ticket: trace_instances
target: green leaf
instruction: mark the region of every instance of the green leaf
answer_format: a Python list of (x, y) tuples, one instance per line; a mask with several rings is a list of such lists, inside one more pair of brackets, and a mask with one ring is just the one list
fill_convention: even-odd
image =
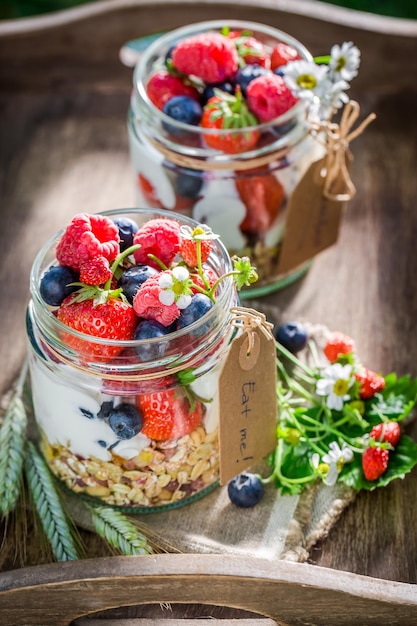
[(402, 435), (398, 444), (394, 451), (391, 451), (389, 455), (389, 463), (386, 471), (377, 481), (369, 481), (364, 478), (362, 467), (362, 458), (360, 454), (356, 454), (352, 462), (344, 466), (343, 470), (339, 476), (339, 480), (348, 486), (358, 490), (363, 489), (372, 490), (378, 487), (383, 487), (387, 485), (395, 479), (402, 478), (417, 464), (417, 444), (408, 436)]

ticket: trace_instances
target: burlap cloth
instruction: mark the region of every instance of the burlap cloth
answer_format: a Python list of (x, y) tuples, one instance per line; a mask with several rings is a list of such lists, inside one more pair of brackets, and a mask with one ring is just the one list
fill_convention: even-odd
[[(207, 495), (182, 507), (162, 512), (134, 515), (156, 538), (156, 543), (168, 550), (192, 553), (237, 554), (268, 559), (282, 559), (301, 562), (308, 559), (311, 549), (319, 540), (325, 537), (344, 509), (355, 498), (356, 492), (340, 484), (330, 487), (323, 484), (317, 484), (308, 488), (299, 496), (283, 496), (271, 485), (266, 486), (264, 498), (256, 507), (240, 510), (229, 501), (226, 486), (217, 488)], [(77, 525), (87, 530), (94, 530), (90, 516), (80, 497), (74, 494), (64, 493), (65, 506)], [(245, 301), (244, 305), (262, 311), (272, 323), (279, 324), (282, 318), (280, 310), (257, 301)], [(251, 469), (265, 475), (269, 473), (266, 463)], [(29, 437), (35, 437), (33, 416), (29, 415)]]

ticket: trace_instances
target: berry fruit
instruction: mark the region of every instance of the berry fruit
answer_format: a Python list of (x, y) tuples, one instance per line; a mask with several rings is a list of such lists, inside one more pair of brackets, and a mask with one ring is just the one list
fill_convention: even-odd
[(377, 424), (372, 429), (370, 433), (370, 437), (379, 442), (384, 442), (388, 443), (395, 448), (399, 441), (401, 434), (400, 425), (396, 422), (391, 421)]
[[(166, 102), (163, 108), (163, 113), (164, 113), (175, 120), (182, 123), (195, 126), (199, 124), (201, 119), (203, 110), (200, 104), (194, 99), (188, 96), (175, 96)], [(163, 126), (166, 131), (173, 136), (180, 137), (184, 137), (188, 135), (188, 131), (182, 128), (163, 122)]]
[(249, 108), (256, 117), (262, 122), (268, 122), (282, 115), (292, 108), (297, 102), (297, 98), (294, 96), (282, 77), (275, 74), (269, 74), (265, 76), (260, 76), (251, 81), (248, 86), (246, 95)]
[(162, 357), (166, 351), (166, 345), (161, 342), (149, 342), (148, 339), (163, 339), (171, 330), (155, 320), (142, 320), (137, 324), (134, 334), (134, 339), (144, 341), (141, 345), (135, 347), (135, 351), (140, 360), (144, 362), (155, 360)]
[(203, 185), (203, 173), (199, 171), (188, 168), (181, 168), (175, 179), (174, 188), (177, 195), (186, 198), (197, 198)]
[(267, 70), (263, 67), (254, 63), (253, 65), (246, 65), (242, 68), (238, 70), (235, 79), (235, 83), (240, 86), (243, 95), (246, 97), (247, 89), (250, 83), (256, 78), (267, 75)]
[(216, 95), (215, 91), (216, 89), (230, 94), (234, 94), (234, 87), (231, 82), (227, 81), (216, 83), (206, 85), (202, 93), (201, 98), (201, 102), (203, 106), (208, 102), (208, 100)]
[(308, 339), (308, 335), (304, 326), (298, 322), (287, 322), (289, 323), (284, 323), (279, 326), (275, 333), (276, 340), (290, 352), (294, 354), (300, 351), (306, 347)]
[(360, 398), (364, 400), (372, 398), (376, 393), (384, 389), (385, 385), (385, 379), (380, 375), (364, 367), (360, 373), (356, 373), (355, 376), (357, 380), (360, 384)]
[(116, 217), (112, 220), (118, 228), (120, 241), (120, 252), (125, 250), (133, 245), (133, 239), (134, 235), (138, 230), (138, 226), (136, 222), (132, 219), (125, 217)]
[(374, 481), (384, 474), (387, 469), (389, 460), (389, 451), (383, 447), (369, 446), (364, 452), (362, 456), (362, 467), (365, 478), (370, 481)]
[(133, 304), (133, 300), (138, 290), (142, 285), (150, 276), (154, 276), (158, 274), (157, 270), (147, 265), (137, 265), (129, 268), (123, 272), (118, 281), (118, 285), (122, 290), (129, 303)]
[(271, 52), (270, 61), (270, 67), (273, 71), (287, 64), (288, 62), (293, 61), (300, 59), (300, 57), (297, 51), (294, 47), (289, 45), (282, 42), (277, 43)]
[(175, 302), (169, 305), (163, 305), (159, 298), (161, 290), (159, 283), (159, 274), (158, 274), (147, 279), (139, 289), (134, 297), (133, 304), (134, 310), (138, 317), (151, 320), (155, 320), (164, 326), (169, 326), (180, 316), (180, 310)]
[(89, 285), (101, 285), (107, 282), (113, 275), (108, 260), (102, 256), (98, 256), (81, 264), (80, 269), (80, 281)]
[(106, 216), (82, 213), (75, 216), (65, 230), (57, 245), (56, 252), (56, 256), (60, 264), (68, 266), (76, 270), (80, 269), (81, 264), (97, 256), (103, 256), (110, 262), (114, 260), (120, 252), (118, 228), (111, 219)]
[(205, 33), (187, 37), (178, 43), (172, 53), (172, 63), (176, 70), (184, 74), (194, 76), (199, 78), (206, 83), (215, 83), (224, 81), (233, 77), (238, 69), (238, 54), (235, 45), (231, 40), (219, 33)]
[(78, 273), (66, 266), (51, 266), (42, 277), (40, 283), (40, 294), (45, 303), (52, 306), (59, 306), (65, 298), (78, 288), (70, 284), (79, 280)]
[[(176, 323), (177, 325), (177, 329), (181, 329), (201, 319), (213, 306), (212, 300), (204, 294), (200, 293), (197, 293), (192, 296), (191, 303), (186, 308), (181, 311)], [(207, 328), (202, 328), (201, 333), (206, 332)]]
[(139, 411), (134, 405), (126, 403), (122, 403), (111, 410), (108, 416), (108, 423), (119, 439), (130, 439), (141, 431), (143, 421), (141, 413)]
[(324, 347), (323, 351), (327, 359), (332, 363), (336, 362), (341, 355), (349, 354), (354, 351), (355, 347), (354, 341), (350, 337), (339, 332), (335, 332), (327, 341)]
[(167, 267), (171, 264), (179, 250), (180, 244), (180, 226), (175, 220), (162, 218), (156, 218), (150, 220), (143, 225), (134, 236), (134, 245), (139, 244), (141, 247), (134, 252), (134, 257), (137, 264), (146, 264), (157, 269), (161, 269), (159, 264), (155, 261), (149, 255), (155, 256)]
[(199, 93), (192, 85), (186, 84), (184, 82), (180, 77), (173, 75), (164, 70), (161, 70), (154, 73), (150, 78), (146, 86), (147, 94), (152, 103), (159, 109), (162, 110), (166, 102), (175, 96), (189, 96), (199, 102)]
[[(187, 238), (183, 238), (181, 242), (180, 249), (180, 253), (183, 259), (187, 265), (191, 268), (197, 267), (198, 263), (197, 250), (198, 242), (192, 239)], [(203, 264), (209, 258), (211, 250), (211, 244), (210, 240), (200, 240), (199, 244), (200, 248), (200, 260)]]
[(169, 390), (139, 396), (138, 404), (144, 420), (142, 433), (151, 439), (158, 440), (164, 440), (181, 437), (192, 432), (202, 422), (204, 409), (203, 406), (199, 401), (195, 401), (192, 406), (186, 396), (178, 395), (177, 390), (171, 389)]
[(258, 176), (240, 177), (235, 180), (235, 184), (240, 198), (244, 204), (246, 209), (246, 214), (244, 219), (240, 225), (240, 229), (244, 234), (256, 236), (266, 232), (277, 217), (280, 209), (285, 199), (285, 192), (283, 187), (275, 175), (271, 173), (267, 173)]
[(263, 496), (264, 492), (263, 484), (257, 475), (249, 473), (242, 473), (233, 478), (228, 484), (228, 494), (230, 499), (233, 504), (239, 507), (244, 508), (252, 507), (259, 503)]

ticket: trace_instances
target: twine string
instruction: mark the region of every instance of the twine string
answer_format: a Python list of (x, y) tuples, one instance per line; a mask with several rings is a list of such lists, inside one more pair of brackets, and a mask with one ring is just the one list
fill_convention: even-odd
[[(332, 122), (328, 120), (324, 122), (312, 124), (312, 131), (317, 140), (326, 147), (325, 163), (321, 170), (321, 175), (325, 178), (323, 191), (323, 195), (330, 200), (339, 201), (347, 201), (354, 197), (356, 190), (351, 178), (346, 162), (346, 158), (349, 153), (349, 145), (351, 141), (361, 135), (365, 129), (376, 117), (375, 113), (371, 113), (355, 130), (351, 130), (359, 117), (360, 107), (356, 101), (350, 100), (345, 106), (341, 117), (340, 124)], [(339, 179), (343, 183), (344, 193), (332, 191), (333, 186)], [(324, 132), (326, 136), (326, 141), (321, 141), (317, 135)]]
[(267, 339), (273, 337), (272, 332), (273, 324), (267, 321), (264, 314), (254, 309), (243, 307), (232, 307), (230, 311), (232, 315), (231, 321), (231, 325), (241, 330), (247, 335), (248, 345), (247, 355), (249, 356), (254, 348), (255, 344), (256, 330), (259, 329)]

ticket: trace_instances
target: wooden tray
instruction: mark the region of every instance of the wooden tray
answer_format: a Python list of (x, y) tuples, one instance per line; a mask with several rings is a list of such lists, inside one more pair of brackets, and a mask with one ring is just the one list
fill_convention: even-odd
[[(2, 198), (2, 226), (0, 230), (1, 286), (0, 314), (2, 335), (0, 381), (2, 395), (15, 378), (25, 355), (24, 318), (30, 266), (40, 245), (78, 211), (98, 211), (135, 204), (127, 145), (126, 117), (133, 72), (119, 63), (119, 49), (128, 40), (204, 19), (241, 19), (268, 23), (301, 39), (316, 54), (326, 53), (334, 43), (353, 40), (362, 52), (362, 68), (349, 93), (361, 103), (363, 117), (374, 110), (379, 118), (352, 147), (355, 156), (352, 171), (358, 194), (350, 204), (338, 245), (320, 255), (303, 281), (266, 300), (283, 311), (288, 319), (307, 319), (350, 334), (359, 343), (364, 361), (376, 370), (416, 374), (417, 335), (415, 331), (417, 258), (414, 247), (417, 236), (416, 188), (417, 22), (369, 15), (310, 0), (253, 0), (200, 2), (163, 0), (109, 0), (46, 16), (0, 23), (0, 163)], [(360, 494), (329, 535), (310, 555), (310, 565), (233, 556), (168, 554), (145, 557), (100, 557), (66, 564), (37, 565), (0, 574), (0, 624), (67, 625), (76, 618), (75, 625), (117, 623), (123, 626), (146, 624), (199, 624), (234, 623), (268, 625), (273, 620), (281, 624), (417, 624), (417, 506), (417, 476), (415, 472), (377, 493)], [(172, 603), (172, 612), (159, 609), (162, 602)], [(100, 621), (80, 617), (100, 612)], [(411, 435), (417, 435), (415, 423), (408, 428)]]

